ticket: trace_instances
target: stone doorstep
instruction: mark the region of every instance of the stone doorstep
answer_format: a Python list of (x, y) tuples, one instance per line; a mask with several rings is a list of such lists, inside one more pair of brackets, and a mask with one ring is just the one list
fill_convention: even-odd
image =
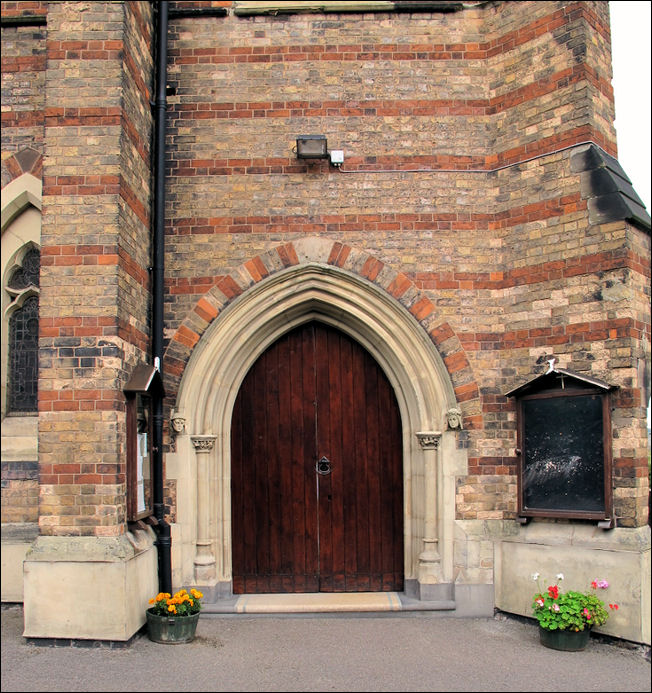
[(219, 600), (213, 603), (203, 605), (201, 614), (267, 614), (371, 612), (432, 611), (450, 611), (456, 608), (455, 601), (423, 601), (410, 598), (396, 592), (353, 592), (351, 593), (311, 593), (283, 594), (247, 594)]

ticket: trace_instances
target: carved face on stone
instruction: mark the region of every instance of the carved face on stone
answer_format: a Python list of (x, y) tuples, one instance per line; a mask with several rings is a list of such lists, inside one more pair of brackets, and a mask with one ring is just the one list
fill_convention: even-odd
[(171, 417), (171, 422), (172, 428), (175, 433), (182, 433), (185, 427), (186, 421), (184, 416), (180, 413), (174, 412)]
[(447, 411), (447, 421), (449, 429), (462, 429), (462, 414), (461, 409), (453, 408)]

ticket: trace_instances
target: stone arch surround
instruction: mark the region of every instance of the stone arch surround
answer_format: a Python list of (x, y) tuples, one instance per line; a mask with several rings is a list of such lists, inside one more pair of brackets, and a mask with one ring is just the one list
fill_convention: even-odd
[(176, 439), (176, 451), (165, 459), (169, 478), (177, 478), (177, 548), (178, 580), (216, 587), (216, 594), (230, 593), (231, 567), (230, 487), (230, 422), (233, 405), (244, 376), (263, 351), (283, 334), (301, 323), (316, 318), (349, 334), (370, 352), (389, 378), (397, 397), (403, 425), (405, 570), (406, 592), (425, 598), (451, 598), (453, 578), (454, 475), (466, 472), (466, 454), (456, 443), (456, 431), (446, 429), (446, 411), (455, 406), (468, 414), (464, 424), (472, 426), (480, 394), (461, 344), (447, 323), (438, 318), (434, 304), (406, 277), (365, 252), (324, 238), (306, 238), (276, 247), (243, 264), (204, 295), (170, 340), (165, 358), (166, 388), (176, 415), (184, 424)]

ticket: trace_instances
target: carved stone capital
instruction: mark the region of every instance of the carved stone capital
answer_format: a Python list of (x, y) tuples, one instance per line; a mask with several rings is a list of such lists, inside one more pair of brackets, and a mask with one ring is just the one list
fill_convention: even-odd
[(197, 453), (205, 453), (209, 452), (213, 449), (216, 436), (214, 435), (192, 435), (191, 440)]
[(422, 449), (427, 450), (431, 449), (437, 450), (438, 448), (441, 437), (441, 432), (417, 432), (416, 436)]

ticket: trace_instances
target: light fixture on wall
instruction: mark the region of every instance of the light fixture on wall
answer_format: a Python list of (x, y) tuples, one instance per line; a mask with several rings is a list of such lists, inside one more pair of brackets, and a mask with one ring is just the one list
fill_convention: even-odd
[(343, 161), (343, 150), (328, 151), (326, 135), (301, 135), (296, 137), (296, 152), (297, 158), (306, 160), (315, 159), (329, 159), (332, 165), (339, 166)]
[(296, 154), (299, 159), (320, 159), (329, 157), (327, 146), (327, 138), (323, 135), (302, 135), (296, 137)]

